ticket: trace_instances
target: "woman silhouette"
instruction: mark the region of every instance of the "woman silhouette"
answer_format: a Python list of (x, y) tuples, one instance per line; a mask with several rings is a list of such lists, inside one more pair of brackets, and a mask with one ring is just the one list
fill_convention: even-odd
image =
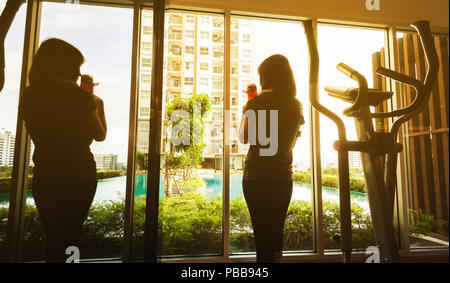
[(95, 194), (97, 185), (96, 170), (96, 164), (89, 147), (93, 139), (100, 141), (105, 140), (107, 129), (104, 113), (103, 102), (100, 98), (84, 90), (76, 84), (80, 73), (80, 67), (84, 61), (82, 53), (76, 48), (63, 40), (51, 38), (41, 44), (34, 58), (29, 75), (30, 84), (23, 92), (20, 101), (19, 110), (25, 122), (26, 127), (35, 145), (33, 160), (34, 164), (32, 192), (44, 229), (46, 245), (46, 254), (47, 262), (64, 262), (66, 257), (65, 252), (68, 246), (76, 246), (83, 222), (86, 218)]
[[(261, 93), (247, 102), (244, 108), (243, 122), (241, 123), (240, 136), (242, 144), (251, 142), (244, 168), (243, 185), (244, 194), (249, 210), (254, 232), (257, 256), (257, 262), (275, 262), (281, 260), (282, 250), (283, 228), (287, 210), (291, 199), (293, 185), (292, 180), (292, 150), (299, 135), (299, 130), (304, 121), (302, 110), (302, 105), (296, 98), (296, 85), (290, 65), (286, 57), (279, 55), (273, 55), (264, 60), (258, 68), (258, 72), (260, 77)], [(265, 138), (272, 136), (276, 139), (269, 138), (269, 145)], [(252, 122), (248, 117), (255, 117)]]

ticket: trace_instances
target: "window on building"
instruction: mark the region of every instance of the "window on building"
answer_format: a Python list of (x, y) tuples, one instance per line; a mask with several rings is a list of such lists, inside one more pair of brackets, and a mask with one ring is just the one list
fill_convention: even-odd
[(143, 116), (149, 116), (150, 114), (150, 107), (145, 107), (143, 106), (138, 109), (140, 110), (139, 113), (142, 117)]
[(152, 51), (152, 46), (151, 42), (147, 42), (143, 41), (142, 44), (142, 51)]
[(193, 70), (194, 66), (194, 62), (190, 61), (186, 61), (188, 62), (185, 62), (185, 70)]
[(239, 63), (236, 61), (232, 61), (234, 62), (231, 62), (230, 66), (231, 70), (231, 74), (238, 74), (239, 72)]
[(216, 28), (223, 28), (224, 26), (224, 21), (223, 17), (213, 17), (213, 27)]
[(169, 39), (174, 40), (182, 40), (182, 30), (181, 28), (171, 27), (169, 29)]
[(215, 43), (223, 43), (224, 41), (224, 34), (223, 30), (214, 30), (213, 32), (212, 41)]
[(204, 55), (208, 56), (209, 54), (209, 47), (200, 47), (200, 55)]
[(171, 54), (172, 55), (181, 56), (182, 51), (181, 46), (180, 44), (176, 43), (170, 43), (169, 46), (169, 51)]
[(195, 16), (193, 15), (185, 15), (185, 21), (189, 23), (194, 23), (195, 21)]
[(151, 80), (151, 75), (149, 74), (141, 74), (141, 83), (146, 84), (150, 84)]
[(200, 70), (203, 71), (209, 71), (209, 62), (200, 62)]
[(150, 57), (143, 57), (140, 59), (142, 59), (141, 61), (142, 67), (151, 68), (152, 60)]
[(210, 17), (208, 16), (200, 16), (200, 23), (203, 24), (209, 24), (210, 20)]
[(242, 38), (243, 43), (250, 43), (251, 41), (251, 35), (249, 34), (244, 34), (243, 33)]
[(221, 77), (213, 77), (212, 80), (213, 89), (223, 89), (223, 78)]
[(243, 64), (242, 67), (242, 72), (245, 73), (251, 73), (251, 65), (247, 64)]
[(230, 81), (231, 85), (231, 90), (238, 90), (238, 78), (236, 77), (231, 77)]
[(144, 100), (149, 100), (150, 98), (150, 90), (141, 90), (140, 93), (140, 98)]
[(213, 64), (213, 73), (218, 74), (222, 74), (223, 72), (223, 66), (222, 62), (218, 62), (214, 61)]
[(209, 78), (200, 77), (199, 82), (200, 86), (207, 86), (205, 87), (209, 86)]
[(193, 81), (194, 81), (193, 77), (185, 77), (184, 80), (185, 78), (184, 84), (187, 85), (193, 85)]
[(152, 26), (148, 26), (144, 25), (143, 28), (143, 35), (150, 36), (151, 36), (153, 32), (153, 28)]
[(186, 45), (185, 48), (185, 53), (188, 54), (194, 54), (194, 46), (190, 46)]
[(223, 58), (224, 54), (224, 51), (223, 46), (219, 45), (214, 45), (213, 48), (213, 57), (216, 58)]
[(234, 29), (239, 29), (239, 21), (236, 19), (232, 19), (231, 22), (231, 28)]
[(195, 36), (195, 31), (193, 30), (186, 30), (185, 32), (186, 38), (194, 38)]
[(200, 39), (210, 40), (209, 39), (209, 32), (207, 31), (200, 31)]

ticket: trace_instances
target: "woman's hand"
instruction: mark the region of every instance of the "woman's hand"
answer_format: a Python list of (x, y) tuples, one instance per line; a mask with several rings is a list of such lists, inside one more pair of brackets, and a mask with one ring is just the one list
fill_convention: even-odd
[(105, 140), (107, 131), (107, 127), (104, 110), (104, 104), (102, 99), (95, 95), (93, 95), (95, 100), (97, 104), (97, 106), (96, 110), (92, 112), (90, 119), (89, 118), (92, 131), (91, 134), (92, 134), (92, 138), (96, 140), (97, 141), (101, 141)]

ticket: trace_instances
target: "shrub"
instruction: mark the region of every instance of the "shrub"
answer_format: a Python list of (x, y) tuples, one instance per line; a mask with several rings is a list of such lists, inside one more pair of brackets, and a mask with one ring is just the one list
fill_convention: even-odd
[[(325, 186), (335, 188), (339, 188), (339, 181), (338, 174), (326, 174), (327, 171), (333, 173), (334, 171), (327, 170), (322, 173), (322, 186)], [(365, 188), (365, 181), (364, 177), (360, 177), (350, 176), (349, 180), (350, 184), (350, 191), (366, 193)], [(302, 183), (311, 184), (311, 172), (293, 172), (293, 181)]]
[[(222, 247), (222, 199), (219, 197), (209, 200), (198, 192), (189, 192), (179, 196), (175, 196), (161, 200), (160, 207), (161, 247), (163, 255), (179, 255), (220, 254)], [(114, 257), (120, 256), (123, 246), (124, 200), (96, 203), (91, 208), (87, 219), (83, 227), (80, 248), (82, 258)], [(284, 250), (297, 250), (310, 249), (312, 245), (312, 203), (305, 201), (293, 200), (287, 213), (284, 231)], [(230, 252), (246, 252), (255, 250), (253, 233), (251, 227), (251, 221), (245, 200), (241, 197), (230, 200)], [(36, 208), (28, 205), (25, 214), (25, 226), (24, 259), (31, 260), (43, 259), (43, 231)], [(363, 249), (374, 244), (374, 239), (370, 217), (360, 206), (352, 204), (353, 244), (354, 249)], [(339, 205), (334, 202), (323, 202), (323, 226), (325, 241), (325, 248), (330, 249), (339, 249), (340, 245), (332, 237), (340, 231), (339, 218)], [(438, 220), (419, 211), (410, 211), (415, 220), (410, 229), (411, 233), (427, 234), (432, 231), (440, 233), (448, 234), (448, 221)], [(142, 252), (145, 217), (145, 197), (139, 197), (135, 199), (133, 239), (134, 251)], [(0, 231), (6, 231), (8, 208), (0, 208)], [(0, 233), (0, 254), (6, 254), (5, 233)]]

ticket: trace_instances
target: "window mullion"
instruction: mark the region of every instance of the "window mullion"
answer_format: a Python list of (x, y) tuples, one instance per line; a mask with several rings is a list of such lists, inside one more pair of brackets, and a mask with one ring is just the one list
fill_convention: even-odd
[(223, 129), (224, 133), (223, 137), (224, 139), (223, 154), (224, 152), (223, 165), (223, 255), (226, 261), (229, 259), (229, 250), (230, 242), (229, 238), (230, 232), (230, 221), (229, 217), (230, 195), (229, 169), (230, 165), (230, 147), (229, 149), (230, 134), (229, 130), (230, 126), (230, 31), (231, 27), (230, 10), (225, 10), (225, 17), (224, 31), (225, 37), (225, 57), (224, 55), (225, 73), (224, 98), (223, 102), (224, 104), (224, 122)]

